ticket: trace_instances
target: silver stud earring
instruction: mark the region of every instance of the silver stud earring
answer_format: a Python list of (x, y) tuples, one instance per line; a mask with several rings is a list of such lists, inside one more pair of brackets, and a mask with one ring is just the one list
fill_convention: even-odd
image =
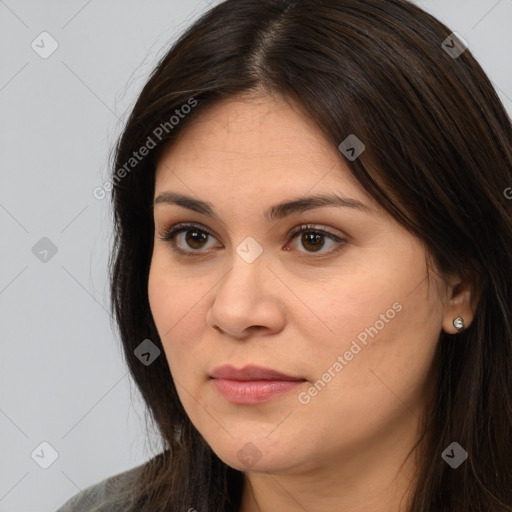
[(453, 324), (455, 328), (459, 331), (462, 331), (464, 328), (464, 321), (462, 317), (460, 316), (453, 320)]

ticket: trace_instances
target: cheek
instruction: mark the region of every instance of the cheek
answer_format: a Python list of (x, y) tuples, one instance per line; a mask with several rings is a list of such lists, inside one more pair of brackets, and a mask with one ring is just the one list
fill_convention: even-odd
[(153, 318), (162, 343), (169, 366), (173, 375), (181, 380), (186, 376), (190, 376), (192, 371), (197, 371), (197, 362), (203, 359), (199, 352), (201, 336), (205, 320), (206, 312), (202, 311), (204, 291), (200, 286), (194, 285), (193, 280), (185, 278), (179, 273), (161, 262), (161, 258), (157, 255), (153, 257), (148, 279), (148, 297)]
[[(374, 247), (355, 248), (344, 255), (343, 264), (325, 272), (321, 281), (302, 276), (298, 283), (294, 283), (296, 291), (303, 301), (297, 303), (296, 311), (292, 312), (298, 324), (308, 328), (306, 324), (310, 322), (311, 330), (321, 328), (324, 335), (318, 336), (326, 349), (333, 340), (350, 340), (360, 334), (364, 339), (364, 333), (377, 323), (378, 330), (389, 331), (389, 326), (404, 318), (404, 313), (396, 311), (401, 308), (411, 311), (409, 304), (418, 298), (418, 293), (411, 293), (418, 284), (424, 294), (426, 289), (420, 286), (427, 272), (423, 261), (423, 252), (417, 242), (399, 238), (392, 243), (398, 248), (392, 250), (384, 245), (375, 243)], [(293, 275), (290, 279), (298, 280)], [(369, 341), (374, 339), (367, 335)]]
[[(334, 393), (322, 393), (340, 405), (358, 397), (362, 408), (371, 408), (371, 403), (376, 404), (388, 394), (414, 398), (424, 386), (441, 330), (443, 310), (434, 278), (428, 281), (422, 252), (414, 250), (403, 254), (401, 258), (382, 258), (370, 267), (372, 272), (354, 272), (339, 280), (324, 285), (315, 306), (324, 324), (330, 327), (331, 334), (326, 336), (316, 335), (315, 348), (307, 348), (308, 360), (315, 361), (316, 377), (330, 379), (328, 371), (336, 375), (329, 386)], [(304, 335), (315, 338), (312, 329)], [(342, 356), (341, 366), (335, 362)]]
[(178, 268), (170, 265), (163, 249), (155, 248), (148, 278), (148, 295), (151, 310), (160, 335), (164, 338), (179, 326), (180, 319), (185, 319), (197, 300), (195, 296), (193, 283), (185, 278)]
[[(412, 410), (419, 414), (422, 402), (429, 384), (428, 377), (441, 328), (440, 308), (437, 304), (427, 300), (426, 285), (416, 289), (416, 293), (402, 295), (397, 301), (393, 302), (393, 297), (372, 303), (364, 323), (360, 325), (351, 324), (351, 334), (343, 340), (343, 346), (337, 353), (343, 356), (349, 351), (347, 360), (331, 388), (325, 394), (325, 399), (333, 402), (335, 409), (356, 417), (364, 417), (365, 412), (371, 411), (383, 421), (386, 414), (400, 414), (405, 411)], [(332, 358), (331, 366), (336, 358)]]
[(375, 271), (371, 276), (353, 272), (350, 276), (331, 280), (318, 290), (316, 283), (300, 290), (303, 301), (310, 309), (304, 308), (301, 302), (293, 313), (296, 323), (301, 326), (305, 339), (315, 340), (315, 348), (320, 350), (315, 354), (326, 353), (342, 354), (349, 349), (353, 340), (357, 340), (362, 347), (378, 343), (384, 343), (385, 337), (394, 338), (393, 328), (403, 316), (404, 302), (400, 281), (388, 282), (389, 274), (380, 275)]

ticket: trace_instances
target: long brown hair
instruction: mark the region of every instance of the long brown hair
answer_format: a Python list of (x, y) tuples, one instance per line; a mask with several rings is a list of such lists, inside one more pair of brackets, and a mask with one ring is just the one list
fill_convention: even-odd
[[(157, 159), (192, 119), (209, 106), (225, 98), (257, 90), (279, 93), (301, 105), (336, 148), (351, 133), (363, 141), (367, 149), (353, 162), (341, 157), (359, 183), (402, 225), (424, 241), (440, 272), (467, 272), (482, 289), (472, 325), (459, 334), (440, 336), (432, 369), (435, 397), (423, 419), (422, 450), (418, 453), (419, 483), (413, 494), (410, 512), (477, 511), (512, 511), (512, 203), (506, 190), (512, 186), (512, 123), (488, 78), (469, 50), (460, 45), (445, 25), (407, 0), (226, 0), (205, 13), (178, 39), (160, 61), (141, 92), (115, 148), (112, 189), (115, 237), (110, 262), (111, 307), (123, 346), (125, 360), (160, 434), (162, 452), (148, 462), (134, 487), (131, 511), (163, 511), (234, 512), (239, 509), (245, 474), (222, 463), (188, 419), (180, 401), (164, 354), (147, 366), (133, 352), (147, 338), (164, 352), (149, 307), (147, 286), (153, 246), (154, 228), (152, 207)], [(453, 470), (440, 455), (454, 440), (470, 454), (461, 467)], [(146, 145), (146, 157), (134, 158), (134, 152)]]

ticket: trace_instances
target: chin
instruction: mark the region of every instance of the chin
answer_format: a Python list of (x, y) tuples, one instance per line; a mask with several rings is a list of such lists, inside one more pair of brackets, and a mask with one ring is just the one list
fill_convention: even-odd
[(210, 444), (213, 450), (223, 462), (233, 468), (243, 472), (268, 473), (280, 473), (289, 471), (299, 463), (298, 458), (297, 449), (292, 447), (287, 448), (285, 443), (276, 439), (272, 440), (262, 437), (252, 435), (245, 438), (238, 437), (237, 441), (229, 438), (228, 445), (221, 446), (214, 444)]

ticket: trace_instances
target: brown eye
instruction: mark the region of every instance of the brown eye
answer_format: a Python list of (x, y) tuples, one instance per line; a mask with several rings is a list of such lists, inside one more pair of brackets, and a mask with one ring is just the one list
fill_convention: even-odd
[[(204, 255), (209, 251), (201, 251), (207, 246), (208, 238), (214, 236), (210, 231), (205, 228), (192, 224), (187, 224), (181, 223), (168, 228), (158, 237), (163, 241), (169, 243), (175, 252), (188, 256), (200, 256)], [(328, 255), (341, 250), (347, 241), (337, 236), (322, 228), (311, 225), (302, 225), (293, 231), (290, 236), (292, 239), (300, 235), (300, 244), (307, 250), (298, 252), (309, 254), (318, 253), (322, 255)], [(325, 251), (322, 250), (326, 244), (326, 239), (333, 244), (337, 248)], [(177, 239), (182, 232), (185, 235), (179, 243)]]
[(313, 250), (311, 251), (316, 251), (320, 250), (323, 246), (325, 242), (325, 235), (320, 233), (308, 232), (302, 232), (301, 242), (304, 247)]
[(322, 228), (311, 225), (302, 225), (292, 232), (291, 236), (294, 238), (298, 235), (302, 235), (300, 238), (300, 244), (307, 250), (306, 253), (313, 253), (321, 251), (324, 248), (326, 239), (334, 243), (334, 246), (339, 245), (338, 249), (322, 251), (322, 255), (327, 254), (341, 250), (347, 241), (333, 234)]
[(209, 235), (201, 230), (194, 229), (185, 231), (185, 243), (194, 249), (201, 249), (204, 245), (207, 240)]
[[(179, 253), (193, 256), (196, 251), (199, 255), (203, 254), (200, 250), (204, 248), (209, 237), (213, 237), (213, 235), (207, 230), (192, 224), (179, 224), (167, 228), (159, 238), (164, 242), (168, 242), (175, 251)], [(180, 244), (175, 240), (181, 232), (185, 234), (184, 241)], [(185, 245), (185, 248), (178, 246), (180, 245)], [(186, 248), (192, 249), (191, 251)]]

